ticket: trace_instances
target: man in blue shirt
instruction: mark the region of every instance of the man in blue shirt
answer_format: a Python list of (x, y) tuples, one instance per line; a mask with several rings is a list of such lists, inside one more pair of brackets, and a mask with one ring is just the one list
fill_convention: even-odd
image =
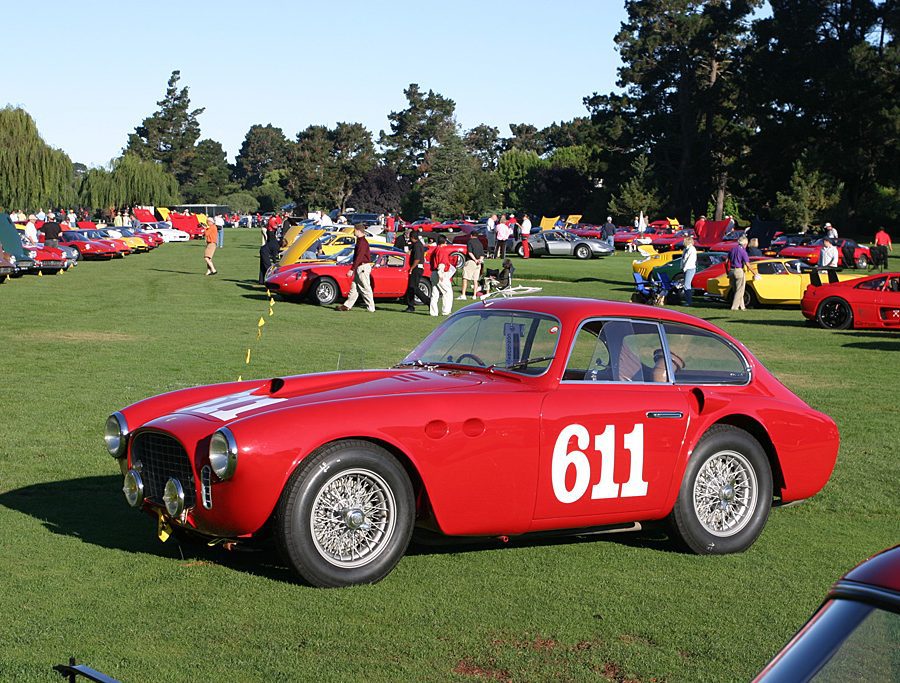
[(730, 250), (728, 255), (726, 267), (732, 287), (733, 298), (731, 310), (745, 310), (744, 298), (745, 284), (745, 272), (749, 265), (749, 258), (746, 248), (748, 241), (745, 236), (741, 236), (738, 240), (737, 245)]

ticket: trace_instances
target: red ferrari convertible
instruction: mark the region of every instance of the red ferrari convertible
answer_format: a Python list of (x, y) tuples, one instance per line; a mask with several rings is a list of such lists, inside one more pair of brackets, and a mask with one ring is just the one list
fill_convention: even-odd
[(807, 319), (815, 321), (822, 327), (830, 329), (865, 328), (900, 329), (900, 273), (883, 273), (857, 279), (819, 285), (811, 284), (807, 287), (801, 302), (802, 312)]
[(189, 388), (146, 399), (109, 416), (105, 430), (106, 447), (122, 469), (126, 503), (157, 518), (162, 539), (172, 533), (239, 544), (271, 532), (292, 569), (314, 586), (339, 586), (378, 581), (403, 557), (414, 528), (451, 537), (524, 535), (552, 531), (617, 531), (639, 528), (639, 523), (666, 520), (674, 537), (697, 554), (721, 554), (745, 551), (760, 536), (772, 506), (811, 497), (828, 482), (838, 453), (839, 435), (834, 422), (793, 395), (739, 342), (705, 320), (665, 309), (579, 298), (536, 297), (475, 302), (451, 316), (394, 368), (279, 377)]

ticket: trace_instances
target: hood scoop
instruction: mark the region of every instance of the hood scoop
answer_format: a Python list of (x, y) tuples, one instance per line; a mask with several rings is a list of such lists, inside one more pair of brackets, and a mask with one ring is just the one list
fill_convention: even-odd
[(428, 378), (418, 373), (405, 373), (403, 374), (395, 375), (393, 378), (394, 380), (406, 383), (426, 380)]

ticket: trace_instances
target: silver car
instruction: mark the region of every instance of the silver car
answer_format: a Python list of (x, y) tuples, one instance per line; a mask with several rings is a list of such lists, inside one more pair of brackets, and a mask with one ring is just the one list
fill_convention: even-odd
[[(606, 242), (598, 239), (579, 236), (567, 230), (558, 229), (538, 232), (529, 235), (528, 239), (532, 256), (562, 256), (573, 257), (586, 260), (591, 258), (605, 256), (613, 253), (615, 249)], [(516, 250), (519, 255), (523, 255), (523, 247), (521, 243), (516, 246)]]

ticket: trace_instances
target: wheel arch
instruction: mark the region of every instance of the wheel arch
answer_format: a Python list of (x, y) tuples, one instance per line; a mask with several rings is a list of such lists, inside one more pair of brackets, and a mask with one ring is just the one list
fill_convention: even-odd
[(743, 414), (732, 414), (720, 418), (705, 431), (716, 425), (727, 425), (735, 427), (748, 433), (759, 443), (765, 452), (771, 468), (773, 481), (773, 491), (780, 493), (785, 488), (785, 482), (776, 447), (764, 426), (753, 417)]

